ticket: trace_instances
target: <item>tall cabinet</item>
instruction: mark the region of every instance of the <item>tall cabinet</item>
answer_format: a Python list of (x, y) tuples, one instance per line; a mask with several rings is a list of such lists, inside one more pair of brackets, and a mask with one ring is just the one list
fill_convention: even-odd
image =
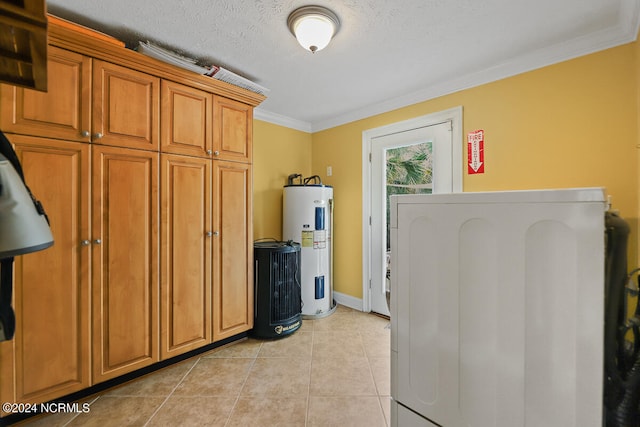
[(161, 131), (161, 265), (161, 353), (163, 358), (183, 353), (211, 342), (212, 306), (212, 247), (213, 231), (211, 222), (212, 208), (211, 190), (212, 186), (213, 94), (206, 91), (172, 81), (162, 80)]
[(161, 350), (163, 357), (182, 353), (208, 343), (227, 338), (250, 329), (253, 325), (253, 293), (251, 285), (253, 274), (252, 233), (252, 109), (250, 105), (173, 82), (162, 81), (162, 126), (161, 139), (162, 221), (161, 322), (162, 335)]
[(0, 343), (0, 401), (43, 403), (251, 329), (253, 316), (251, 199), (252, 189), (252, 111), (264, 96), (165, 64), (107, 41), (50, 21), (48, 63), (49, 91), (44, 93), (7, 85), (0, 85), (0, 128), (15, 146), (31, 189), (43, 202), (50, 219), (55, 243), (50, 249), (16, 258), (13, 306), (17, 320), (15, 339)]

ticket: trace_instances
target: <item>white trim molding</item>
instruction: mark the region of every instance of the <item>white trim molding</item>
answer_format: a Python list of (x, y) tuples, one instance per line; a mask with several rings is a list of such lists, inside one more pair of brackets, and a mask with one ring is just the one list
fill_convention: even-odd
[(258, 107), (254, 109), (254, 119), (259, 120), (278, 125), (292, 129), (297, 130), (308, 133), (312, 133), (312, 128), (310, 123), (295, 119), (275, 113), (269, 112)]
[(453, 108), (380, 127), (363, 131), (362, 136), (362, 234), (363, 238), (362, 247), (362, 268), (363, 288), (362, 309), (365, 313), (371, 311), (370, 291), (371, 269), (371, 227), (370, 223), (371, 211), (371, 169), (370, 156), (372, 145), (372, 140), (375, 138), (430, 126), (450, 121), (452, 125), (452, 192), (463, 192), (463, 168), (464, 156), (463, 149), (464, 145), (463, 136), (463, 109), (461, 105)]
[(336, 303), (359, 311), (363, 311), (363, 300), (340, 292), (333, 291), (334, 299)]

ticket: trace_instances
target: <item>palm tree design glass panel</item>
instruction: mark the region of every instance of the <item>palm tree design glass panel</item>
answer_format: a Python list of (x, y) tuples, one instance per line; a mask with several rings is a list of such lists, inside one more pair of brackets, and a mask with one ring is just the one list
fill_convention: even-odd
[(389, 196), (396, 194), (431, 194), (433, 186), (433, 146), (431, 141), (407, 146), (388, 149), (386, 151), (386, 228), (387, 240), (386, 238), (387, 253), (390, 249), (390, 209)]

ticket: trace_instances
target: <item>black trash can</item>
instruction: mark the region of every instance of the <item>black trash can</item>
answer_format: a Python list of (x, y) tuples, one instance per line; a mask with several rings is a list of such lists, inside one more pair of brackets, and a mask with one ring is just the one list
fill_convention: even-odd
[(254, 251), (255, 267), (254, 272), (255, 300), (253, 336), (264, 338), (277, 338), (286, 336), (298, 330), (302, 323), (302, 311), (300, 263), (301, 259), (300, 244), (293, 242), (267, 241), (254, 242)]

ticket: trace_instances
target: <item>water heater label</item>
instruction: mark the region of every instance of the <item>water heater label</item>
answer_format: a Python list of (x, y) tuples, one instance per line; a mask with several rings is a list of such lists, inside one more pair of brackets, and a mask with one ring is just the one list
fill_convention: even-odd
[(314, 247), (314, 231), (307, 231), (303, 230), (302, 232), (301, 241), (301, 246), (304, 247)]
[(326, 248), (327, 237), (327, 233), (326, 230), (315, 230), (313, 233), (313, 248), (316, 249), (322, 249)]

